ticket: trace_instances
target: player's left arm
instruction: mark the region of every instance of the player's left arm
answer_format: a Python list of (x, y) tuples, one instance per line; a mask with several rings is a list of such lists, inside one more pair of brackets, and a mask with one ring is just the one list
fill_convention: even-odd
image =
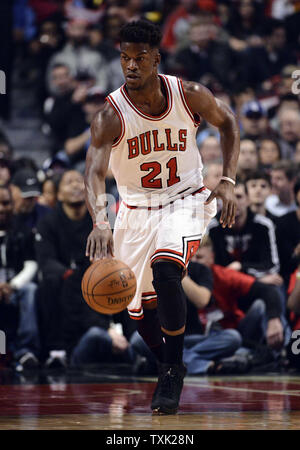
[[(208, 122), (218, 128), (220, 135), (222, 154), (223, 152), (223, 176), (236, 180), (237, 163), (239, 155), (240, 135), (238, 122), (234, 114), (228, 106), (220, 100), (214, 97), (210, 91), (202, 85), (198, 83), (185, 81), (183, 85), (189, 107), (194, 114), (198, 114)], [(222, 180), (211, 193), (206, 203), (210, 203), (215, 198), (221, 198), (223, 203), (222, 212), (220, 218), (220, 222), (223, 228), (227, 226), (231, 227), (234, 223), (236, 207), (234, 192), (234, 185), (228, 181)]]

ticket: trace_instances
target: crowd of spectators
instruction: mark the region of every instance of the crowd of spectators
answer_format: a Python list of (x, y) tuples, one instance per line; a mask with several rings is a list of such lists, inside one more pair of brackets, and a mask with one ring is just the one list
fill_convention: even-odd
[[(86, 153), (90, 140), (90, 123), (103, 104), (108, 93), (124, 84), (119, 61), (118, 34), (121, 26), (128, 21), (144, 18), (160, 25), (163, 30), (161, 72), (202, 83), (234, 110), (240, 125), (241, 141), (235, 192), (237, 203), (235, 223), (231, 229), (223, 229), (218, 220), (219, 214), (212, 220), (206, 237), (189, 266), (183, 283), (188, 305), (184, 360), (190, 375), (277, 370), (284, 371), (300, 364), (291, 352), (292, 332), (300, 328), (300, 87), (299, 79), (300, 49), (300, 2), (296, 0), (89, 0), (15, 0), (13, 14), (14, 80), (21, 80), (24, 89), (30, 90), (38, 105), (44, 134), (49, 145), (49, 154), (40, 168), (32, 157), (16, 158), (13, 140), (8, 141), (4, 125), (0, 130), (0, 328), (6, 332), (9, 354), (0, 356), (0, 364), (11, 365), (18, 371), (43, 367), (76, 367), (86, 364), (109, 362), (126, 362), (135, 373), (151, 373), (156, 371), (155, 360), (125, 312), (114, 316), (101, 315), (91, 310), (83, 300), (80, 287), (81, 278), (89, 263), (85, 255), (85, 243), (92, 226), (84, 200), (83, 177)], [(216, 186), (222, 174), (222, 155), (219, 136), (215, 128), (202, 121), (197, 134), (197, 144), (203, 160), (205, 185), (211, 190)], [(120, 198), (111, 172), (106, 179), (109, 215), (112, 227)], [(0, 114), (9, 121), (9, 103), (4, 114), (0, 103)]]

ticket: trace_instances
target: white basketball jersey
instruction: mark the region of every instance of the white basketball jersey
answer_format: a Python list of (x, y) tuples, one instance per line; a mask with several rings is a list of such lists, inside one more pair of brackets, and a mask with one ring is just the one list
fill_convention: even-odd
[(150, 206), (165, 205), (178, 198), (192, 193), (203, 186), (202, 171), (203, 166), (199, 150), (196, 144), (196, 133), (199, 123), (193, 115), (187, 104), (181, 80), (173, 76), (159, 75), (164, 85), (167, 96), (167, 108), (160, 116), (152, 116), (143, 112), (133, 103), (125, 89), (125, 85), (109, 95), (107, 99), (119, 117), (121, 124), (121, 133), (114, 145), (111, 152), (110, 165), (117, 183), (120, 195), (125, 203), (130, 206)]

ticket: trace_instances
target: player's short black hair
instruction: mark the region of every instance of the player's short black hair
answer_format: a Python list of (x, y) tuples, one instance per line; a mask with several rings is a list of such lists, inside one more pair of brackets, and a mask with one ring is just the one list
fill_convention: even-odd
[(126, 24), (122, 27), (119, 35), (120, 39), (120, 43), (124, 42), (137, 43), (144, 43), (149, 44), (151, 48), (159, 47), (162, 37), (160, 27), (145, 19), (142, 20), (133, 21)]

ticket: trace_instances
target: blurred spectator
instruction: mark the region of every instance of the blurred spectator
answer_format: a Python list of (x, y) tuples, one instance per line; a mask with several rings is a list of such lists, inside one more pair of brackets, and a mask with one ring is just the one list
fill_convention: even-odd
[[(289, 336), (289, 332), (284, 336), (284, 328), (287, 324), (282, 307), (280, 297), (276, 288), (257, 281), (254, 277), (216, 264), (214, 251), (210, 238), (205, 238), (197, 252), (194, 258), (195, 261), (208, 267), (212, 270), (213, 278), (212, 301), (211, 299), (210, 308), (203, 312), (202, 320), (209, 321), (214, 311), (216, 321), (222, 329), (234, 328), (239, 331), (243, 339), (243, 345), (246, 346), (250, 343), (255, 346), (260, 344), (265, 340), (268, 346), (275, 348), (280, 348), (284, 339), (288, 342)], [(197, 283), (201, 285), (201, 279), (198, 277)], [(219, 311), (219, 317), (215, 314)]]
[(255, 100), (255, 93), (254, 89), (247, 86), (246, 88), (243, 84), (237, 82), (237, 86), (234, 91), (232, 97), (233, 97), (234, 109), (238, 120), (241, 120), (243, 106), (247, 103)]
[(240, 152), (238, 162), (238, 167), (237, 171), (239, 178), (244, 181), (247, 177), (249, 172), (257, 169), (258, 165), (258, 158), (256, 146), (255, 142), (249, 139), (242, 139), (240, 142)]
[(263, 108), (260, 102), (256, 100), (247, 102), (243, 105), (240, 118), (241, 122), (241, 134), (242, 138), (246, 138), (256, 140), (262, 135), (267, 133), (268, 127), (268, 121), (265, 110)]
[(249, 201), (245, 185), (237, 180), (235, 188), (235, 194), (237, 205), (235, 220), (235, 224), (230, 228), (223, 228), (219, 222), (219, 215), (210, 222), (209, 229), (209, 235), (212, 241), (213, 245), (216, 263), (223, 266), (252, 275), (262, 282), (280, 285), (282, 284), (282, 278), (278, 275), (279, 267), (279, 260), (275, 234), (274, 224), (271, 220), (258, 214), (253, 213), (248, 207)]
[(202, 161), (204, 165), (213, 161), (220, 159), (222, 156), (222, 154), (219, 140), (216, 136), (207, 134), (209, 135), (208, 136), (204, 138), (200, 144), (198, 139), (198, 144), (201, 155)]
[(295, 167), (293, 163), (289, 161), (282, 160), (274, 164), (271, 170), (271, 178), (272, 190), (273, 194), (268, 197), (266, 201), (266, 207), (273, 215), (278, 217), (292, 211), (295, 211), (296, 207), (294, 193), (294, 187), (296, 176), (296, 172)]
[(206, 85), (210, 80), (217, 79), (224, 87), (228, 87), (232, 79), (232, 75), (233, 59), (229, 45), (218, 40), (218, 28), (208, 16), (198, 16), (191, 23), (189, 31), (189, 40), (186, 46), (177, 51), (174, 56), (174, 60), (169, 69), (173, 73), (180, 75), (185, 79), (198, 82), (203, 82), (205, 78)]
[(276, 217), (274, 216), (266, 209), (265, 202), (267, 198), (271, 193), (271, 180), (269, 175), (265, 171), (257, 170), (249, 173), (245, 181), (245, 185), (248, 196), (249, 202), (249, 207), (253, 213), (262, 215), (269, 218), (274, 222), (276, 221)]
[(13, 156), (13, 149), (11, 145), (7, 139), (1, 132), (1, 129), (0, 131), (0, 159), (3, 158), (7, 159), (8, 160), (12, 160)]
[(279, 76), (283, 67), (289, 64), (297, 64), (297, 59), (295, 53), (287, 47), (286, 34), (283, 22), (276, 20), (272, 20), (264, 26), (264, 45), (254, 45), (245, 50), (243, 67), (244, 79), (247, 85), (258, 87), (265, 81), (268, 80), (275, 76)]
[(209, 190), (213, 190), (217, 185), (220, 181), (221, 177), (223, 173), (223, 166), (222, 162), (216, 161), (211, 161), (204, 166), (203, 174), (203, 178), (204, 184)]
[(12, 187), (12, 191), (14, 202), (14, 208), (15, 220), (20, 228), (27, 227), (35, 233), (38, 221), (51, 210), (49, 208), (38, 203), (38, 198), (41, 194), (40, 185), (35, 172), (33, 170), (25, 168), (17, 171), (14, 175), (11, 181)]
[[(190, 375), (219, 373), (221, 367), (220, 360), (233, 354), (241, 346), (242, 340), (238, 331), (229, 327), (225, 331), (218, 323), (218, 312), (213, 312), (211, 307), (214, 302), (212, 295), (214, 288), (214, 278), (212, 268), (198, 263), (196, 254), (190, 263), (188, 269), (188, 274), (182, 279), (182, 285), (188, 300), (187, 305), (187, 313), (186, 332), (184, 344), (184, 362)], [(206, 323), (201, 323), (199, 316), (206, 307), (208, 314)]]
[[(32, 282), (37, 270), (37, 265), (35, 258), (33, 243), (33, 236), (29, 229), (23, 226), (19, 227), (16, 223), (13, 216), (13, 202), (10, 187), (0, 186), (0, 244), (1, 248), (0, 263), (0, 313), (2, 326), (9, 337), (8, 342), (9, 349), (13, 352), (17, 365), (17, 370), (21, 371), (25, 369), (37, 367), (40, 348), (35, 299), (36, 285)], [(16, 331), (13, 330), (14, 326), (18, 327)], [(10, 340), (10, 336), (13, 336), (13, 341)]]
[(51, 96), (44, 102), (44, 118), (50, 129), (51, 136), (53, 141), (52, 146), (52, 152), (55, 153), (63, 148), (64, 143), (68, 137), (72, 136), (73, 131), (76, 127), (76, 133), (85, 130), (86, 124), (80, 101), (77, 101), (76, 94), (76, 82), (74, 78), (71, 74), (70, 69), (66, 64), (60, 64), (58, 63), (52, 67), (50, 75), (50, 84)]
[(40, 25), (37, 36), (29, 43), (27, 51), (23, 58), (21, 71), (19, 75), (22, 79), (22, 82), (25, 79), (31, 82), (37, 93), (39, 104), (42, 104), (47, 95), (46, 78), (46, 72), (49, 61), (52, 56), (61, 49), (63, 42), (63, 37), (62, 32), (59, 26), (55, 21), (47, 20)]
[(67, 169), (70, 167), (70, 163), (67, 155), (63, 152), (59, 152), (52, 157), (47, 158), (43, 163), (42, 168), (45, 174), (50, 177), (54, 175), (55, 174), (61, 174)]
[[(67, 284), (70, 289), (68, 299), (72, 298), (74, 310), (72, 316), (68, 310), (68, 316), (65, 320), (71, 323), (76, 319), (76, 312), (80, 306), (88, 308), (81, 296), (81, 290), (79, 284), (75, 298), (72, 294), (74, 287), (70, 281), (73, 279), (73, 284), (81, 278), (79, 271), (84, 273), (83, 264), (85, 259), (83, 243), (91, 228), (91, 220), (87, 213), (83, 195), (83, 177), (75, 171), (66, 171), (59, 186), (58, 196), (61, 203), (39, 223), (36, 238), (36, 247), (38, 264), (42, 274), (42, 281), (40, 285), (39, 300), (39, 305), (41, 312), (41, 326), (43, 342), (48, 357), (48, 364), (66, 366), (65, 353), (53, 354), (48, 355), (49, 351), (60, 351), (65, 352), (66, 348), (63, 340), (61, 324), (63, 317), (62, 308), (67, 310), (67, 305), (62, 305), (61, 298), (63, 286)], [(78, 331), (84, 327), (84, 320), (82, 320)], [(70, 332), (69, 326), (65, 330), (66, 334)], [(73, 275), (69, 281), (68, 276)], [(65, 289), (65, 297), (68, 290)], [(73, 274), (75, 268), (77, 273)]]
[(108, 39), (105, 32), (104, 24), (98, 24), (91, 25), (88, 30), (88, 35), (90, 47), (103, 55), (107, 62), (109, 62), (117, 58), (119, 59), (120, 51), (116, 48), (115, 43)]
[(281, 160), (281, 151), (280, 146), (278, 142), (275, 138), (265, 136), (258, 141), (258, 146), (259, 168), (269, 171), (274, 163)]
[(44, 181), (42, 185), (42, 192), (38, 199), (38, 203), (52, 209), (56, 206), (57, 202), (58, 188), (60, 180), (62, 175), (60, 173), (56, 173), (51, 176), (47, 177)]
[(286, 109), (284, 108), (279, 110), (278, 114), (279, 136), (279, 141), (281, 149), (282, 157), (284, 159), (292, 159), (294, 154), (297, 141), (300, 139), (300, 111), (293, 109)]
[(66, 0), (64, 7), (65, 15), (68, 20), (84, 20), (89, 23), (96, 23), (100, 20), (104, 13), (104, 4), (103, 0), (99, 0), (95, 1), (91, 0)]
[(89, 261), (85, 254), (86, 240), (92, 228), (92, 222), (84, 200), (84, 182), (83, 177), (78, 171), (70, 170), (64, 173), (59, 184), (58, 195), (59, 203), (55, 209), (40, 222), (36, 239), (36, 247), (38, 263), (43, 276), (39, 298), (41, 312), (43, 339), (46, 350), (49, 354), (46, 363), (46, 367), (65, 367), (67, 363), (66, 355), (70, 360), (72, 365), (77, 365), (107, 361), (116, 353), (121, 357), (128, 358), (128, 341), (113, 330), (108, 331), (111, 318), (107, 315), (103, 315), (92, 310), (82, 298), (81, 289), (82, 276), (89, 265)]
[(297, 245), (299, 250), (300, 236), (300, 181), (298, 180), (294, 188), (294, 193), (297, 205), (297, 209), (279, 217), (277, 221), (277, 226), (276, 230), (279, 253), (281, 270), (281, 273), (287, 285), (288, 285), (290, 276), (299, 264), (299, 252), (296, 251)]
[[(189, 23), (192, 17), (197, 14), (198, 10), (197, 0), (180, 0), (179, 4), (172, 13), (168, 16), (164, 26), (163, 33), (163, 37), (161, 47), (168, 52), (173, 52), (177, 47), (178, 43), (184, 34), (188, 31), (189, 27)], [(212, 4), (215, 2), (211, 2)]]
[(293, 254), (295, 258), (295, 262), (297, 263), (297, 267), (294, 272), (290, 282), (289, 291), (290, 293), (287, 304), (288, 308), (299, 316), (300, 316), (300, 244), (299, 242), (297, 246), (295, 249)]
[(6, 159), (0, 159), (0, 186), (4, 186), (8, 184), (11, 178), (12, 173), (11, 172), (11, 162)]
[(67, 41), (65, 45), (60, 52), (54, 54), (49, 63), (47, 71), (47, 77), (49, 81), (52, 67), (59, 63), (67, 65), (70, 67), (72, 75), (75, 76), (81, 72), (85, 72), (89, 73), (95, 77), (97, 84), (103, 91), (107, 92), (108, 82), (108, 75), (106, 67), (106, 62), (101, 54), (90, 48), (88, 44), (88, 33), (87, 22), (80, 20), (73, 20), (68, 23), (66, 31)]
[(88, 125), (86, 129), (80, 134), (66, 140), (65, 145), (64, 143), (65, 152), (69, 159), (71, 166), (76, 167), (79, 171), (83, 173), (85, 165), (86, 152), (90, 144), (90, 125), (96, 113), (103, 107), (105, 100), (105, 96), (102, 90), (96, 87), (89, 90), (84, 102), (83, 101), (82, 109), (85, 115), (85, 121)]
[(231, 1), (230, 10), (231, 16), (227, 24), (227, 29), (231, 35), (230, 44), (234, 50), (239, 51), (244, 50), (247, 46), (247, 40), (251, 40), (253, 36), (257, 37), (262, 35), (265, 24), (264, 16), (260, 13), (262, 12), (261, 7), (258, 3), (252, 0), (241, 0), (232, 5)]

